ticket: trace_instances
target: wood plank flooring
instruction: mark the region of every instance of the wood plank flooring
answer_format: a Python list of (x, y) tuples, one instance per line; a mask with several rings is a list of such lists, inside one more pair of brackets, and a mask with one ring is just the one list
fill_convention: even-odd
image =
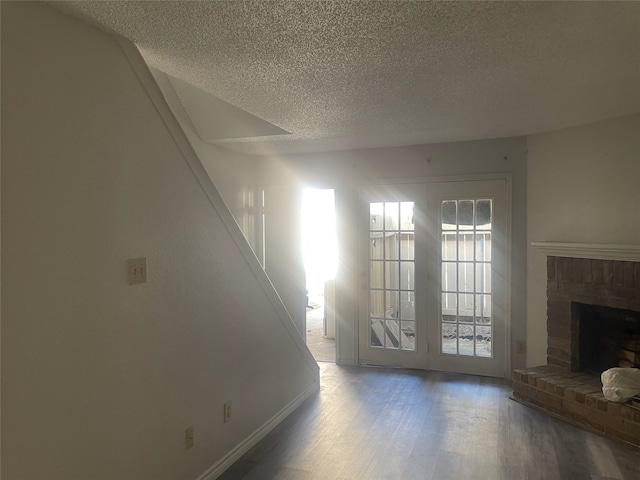
[(430, 480), (504, 479), (577, 480), (640, 480), (640, 451), (585, 431), (510, 400), (510, 385), (505, 381), (481, 377), (407, 370), (345, 367), (321, 362), (321, 392), (310, 399), (221, 476), (223, 480), (255, 479), (266, 480), (363, 480), (367, 479)]

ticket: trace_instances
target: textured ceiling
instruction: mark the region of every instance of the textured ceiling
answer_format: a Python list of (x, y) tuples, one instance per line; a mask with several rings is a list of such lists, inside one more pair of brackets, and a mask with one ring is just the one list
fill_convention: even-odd
[(283, 153), (454, 141), (530, 134), (640, 111), (640, 2), (502, 2), (292, 1), (171, 2), (107, 1), (53, 2), (54, 6), (135, 41), (149, 65), (190, 84), (292, 134), (269, 137), (219, 140), (213, 142), (252, 153)]

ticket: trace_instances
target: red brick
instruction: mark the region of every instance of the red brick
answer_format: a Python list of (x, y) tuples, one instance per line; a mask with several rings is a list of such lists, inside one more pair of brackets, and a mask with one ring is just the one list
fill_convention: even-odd
[(562, 411), (562, 399), (550, 393), (538, 390), (536, 396), (537, 400), (547, 408), (553, 408), (558, 410), (556, 411)]
[(592, 394), (600, 394), (601, 389), (602, 388), (594, 384), (586, 383), (575, 388), (576, 394), (576, 400), (580, 403), (586, 403), (586, 397), (589, 396), (591, 405), (595, 408), (597, 395)]
[(584, 283), (584, 274), (583, 270), (585, 265), (585, 259), (576, 259), (578, 258), (572, 260), (573, 278), (573, 283), (581, 284)]
[(595, 284), (603, 284), (603, 261), (595, 258), (592, 262), (592, 282)]
[(514, 384), (514, 393), (517, 397), (521, 398), (534, 399), (536, 398), (536, 392), (534, 388), (528, 385), (522, 384)]
[(623, 262), (623, 283), (625, 287), (632, 288), (634, 287), (634, 266), (633, 262)]
[(636, 409), (633, 408), (628, 405), (624, 404), (619, 404), (621, 405), (620, 412), (620, 416), (623, 418), (627, 420), (634, 420), (634, 415), (638, 414), (637, 413)]
[(563, 281), (568, 282), (574, 282), (573, 262), (571, 258), (562, 258), (562, 267)]
[[(640, 408), (636, 408), (630, 405), (611, 402), (605, 399), (601, 392), (601, 385), (597, 377), (579, 372), (562, 371), (552, 365), (517, 371), (521, 378), (524, 374), (526, 383), (518, 382), (513, 382), (513, 397), (554, 414), (561, 416), (587, 428), (630, 443), (640, 444), (640, 439), (636, 437), (636, 433), (640, 432), (640, 422), (635, 422), (634, 418), (640, 419)], [(532, 380), (540, 389), (528, 384)]]
[(551, 316), (547, 326), (548, 334), (550, 337), (560, 339), (570, 339), (571, 333), (570, 326), (568, 323), (564, 324), (557, 322), (551, 322)]
[(541, 366), (535, 367), (534, 366), (533, 371), (538, 372), (542, 372), (547, 373), (552, 372), (556, 372), (556, 373), (561, 371), (563, 370), (555, 366), (549, 365), (543, 365)]
[(590, 393), (592, 394), (587, 394), (585, 397), (585, 402), (584, 400), (585, 405), (593, 409), (596, 409), (597, 402), (597, 398), (598, 394), (594, 394)]
[(626, 420), (624, 422), (624, 430), (627, 434), (636, 439), (636, 442), (640, 442), (640, 424)]
[(588, 407), (583, 404), (578, 403), (570, 400), (564, 399), (562, 402), (562, 406), (564, 410), (569, 414), (571, 418), (575, 418), (586, 417), (589, 411)]
[(547, 311), (548, 315), (553, 315), (559, 317), (559, 319), (566, 319), (567, 321), (570, 319), (571, 311), (571, 303), (564, 298), (550, 298), (547, 302)]
[(624, 286), (624, 262), (618, 261), (613, 261), (613, 285), (618, 286)]
[(600, 304), (600, 299), (608, 297), (620, 287), (615, 287), (608, 285), (592, 283), (594, 284), (570, 284), (567, 289), (571, 297), (571, 300), (575, 301), (577, 296), (586, 298), (591, 297), (595, 297), (582, 302), (580, 303), (595, 304)]
[(600, 432), (604, 432), (604, 425), (603, 425), (594, 419), (592, 415), (580, 419), (580, 420), (576, 419), (576, 421), (578, 421), (583, 424), (591, 428)]
[(576, 400), (576, 391), (572, 389), (566, 389), (565, 392), (564, 398), (569, 401), (575, 402)]
[(546, 383), (546, 379), (543, 377), (536, 377), (536, 382), (535, 386), (537, 390), (545, 390)]
[(624, 432), (619, 431), (613, 428), (605, 427), (604, 432), (605, 434), (623, 441), (630, 443), (634, 445), (640, 445), (640, 442)]
[(613, 261), (611, 260), (604, 260), (602, 264), (603, 268), (603, 282), (601, 282), (605, 285), (612, 285), (613, 283), (614, 270), (613, 267)]
[(586, 284), (590, 284), (593, 282), (592, 267), (592, 260), (590, 259), (583, 259), (582, 270), (582, 282)]
[(569, 361), (571, 357), (570, 352), (564, 350), (548, 347), (547, 352), (548, 355), (561, 360)]
[(550, 393), (557, 396), (564, 396), (561, 394), (559, 395), (557, 392), (557, 384), (555, 381), (551, 380), (552, 381), (547, 381), (545, 390), (549, 393)]
[(559, 383), (563, 382), (564, 375), (560, 374), (561, 375), (555, 374), (557, 375), (549, 375), (538, 379), (538, 387), (540, 390), (544, 390), (549, 393), (556, 395), (556, 389)]
[(548, 337), (548, 346), (558, 349), (562, 350), (569, 351), (571, 346), (569, 338)]
[(603, 425), (604, 427), (608, 427), (620, 431), (624, 431), (624, 424), (625, 420), (620, 417), (612, 415), (597, 409), (591, 409), (588, 416), (598, 423)]
[[(572, 302), (612, 307), (640, 311), (640, 262), (626, 262), (606, 260), (576, 259), (561, 257), (549, 257), (547, 261), (548, 295), (547, 309), (548, 363), (565, 369), (577, 366), (577, 349), (571, 347), (577, 343), (579, 315), (572, 313)], [(578, 374), (566, 372), (565, 376), (558, 374), (548, 375), (535, 373), (537, 387), (535, 404), (602, 432), (609, 432), (614, 436), (628, 442), (634, 440), (636, 445), (640, 445), (640, 408), (635, 408), (628, 404), (622, 404), (606, 401), (601, 392), (601, 385), (591, 377), (582, 377)], [(557, 399), (562, 401), (558, 408)]]
[(561, 368), (570, 369), (571, 365), (568, 361), (564, 361), (550, 357), (548, 355), (547, 359), (548, 363), (558, 367)]
[(552, 257), (551, 256), (547, 257), (547, 279), (550, 280), (555, 280), (556, 274), (556, 257)]
[(617, 402), (608, 402), (607, 409), (607, 410), (610, 415), (617, 416), (621, 418), (622, 418), (621, 409), (622, 411), (622, 404)]
[(576, 258), (572, 260), (573, 283), (591, 283), (592, 274), (591, 273), (591, 261), (588, 259), (580, 259)]
[(564, 262), (564, 258), (560, 257), (556, 257), (556, 263), (555, 261), (556, 269), (556, 273), (555, 278), (560, 282), (564, 282), (565, 280)]
[(575, 399), (575, 390), (572, 389), (581, 384), (581, 381), (578, 379), (574, 380), (568, 379), (568, 380), (556, 386), (556, 394), (563, 397), (568, 398), (568, 395), (570, 395), (571, 399)]

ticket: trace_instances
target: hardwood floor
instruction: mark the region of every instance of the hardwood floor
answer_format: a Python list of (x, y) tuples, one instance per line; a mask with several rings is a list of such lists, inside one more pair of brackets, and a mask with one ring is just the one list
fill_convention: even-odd
[(507, 382), (483, 377), (405, 370), (343, 367), (321, 362), (321, 392), (303, 405), (228, 470), (220, 479), (301, 480), (311, 479), (334, 480), (388, 479), (462, 480), (471, 479), (607, 480), (611, 479), (640, 480), (640, 451), (582, 430), (510, 400), (511, 389)]

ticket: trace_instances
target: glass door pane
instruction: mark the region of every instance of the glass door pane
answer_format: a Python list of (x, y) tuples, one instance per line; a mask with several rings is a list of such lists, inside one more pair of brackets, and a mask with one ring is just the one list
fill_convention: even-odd
[(460, 199), (441, 201), (440, 223), (442, 243), (441, 247), (442, 299), (440, 323), (441, 341), (441, 353), (446, 354), (492, 358), (492, 335), (493, 320), (491, 312), (491, 265), (492, 199)]
[(369, 204), (369, 287), (369, 301), (370, 307), (368, 340), (370, 348), (410, 351), (416, 351), (415, 302), (415, 243), (414, 202), (376, 202)]

